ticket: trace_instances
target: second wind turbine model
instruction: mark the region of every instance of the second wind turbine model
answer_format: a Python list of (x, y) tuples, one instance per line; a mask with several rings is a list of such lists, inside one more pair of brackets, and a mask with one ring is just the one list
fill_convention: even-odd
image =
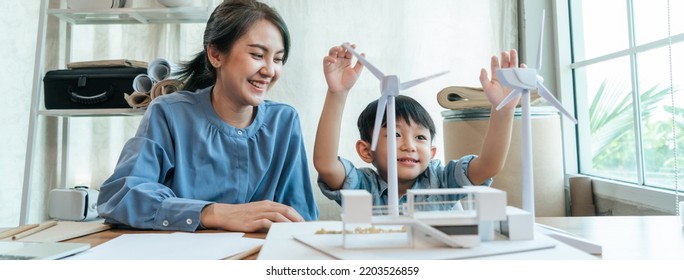
[(386, 75), (355, 51), (353, 47), (348, 43), (344, 43), (343, 47), (353, 54), (380, 82), (381, 96), (378, 102), (372, 140), (371, 150), (375, 151), (377, 146), (378, 137), (382, 124), (385, 107), (387, 108), (387, 126), (388, 172), (387, 176), (388, 192), (388, 214), (394, 216), (398, 216), (398, 183), (396, 145), (396, 129), (395, 98), (401, 90), (407, 89), (431, 79), (448, 73), (450, 71), (445, 71), (422, 78), (402, 83), (400, 83), (399, 77), (395, 75)]
[[(539, 95), (547, 101), (564, 115), (577, 125), (577, 120), (568, 111), (563, 108), (561, 104), (549, 91), (543, 84), (544, 79), (539, 74), (542, 64), (543, 25), (544, 26), (545, 11), (542, 11), (542, 17), (538, 47), (536, 68), (508, 68), (496, 70), (497, 74), (501, 84), (514, 89), (496, 108), (498, 110), (517, 97), (521, 95), (522, 112), (522, 209), (532, 214), (530, 217), (534, 219), (535, 215), (534, 194), (534, 188), (532, 164), (532, 145), (530, 111), (530, 90), (537, 88)], [(589, 253), (594, 254), (602, 254), (602, 246), (591, 241), (543, 226), (537, 226), (536, 230), (567, 244)]]
[(560, 102), (555, 98), (543, 84), (544, 79), (539, 74), (542, 64), (543, 27), (544, 23), (545, 11), (542, 14), (540, 37), (538, 45), (537, 60), (536, 68), (513, 68), (497, 69), (496, 72), (500, 82), (504, 86), (513, 88), (512, 92), (495, 108), (499, 110), (509, 102), (519, 96), (521, 96), (522, 110), (522, 209), (531, 213), (534, 215), (535, 211), (534, 200), (534, 188), (532, 164), (532, 146), (530, 112), (530, 90), (537, 88), (538, 94), (576, 124), (577, 120), (566, 110), (562, 106)]

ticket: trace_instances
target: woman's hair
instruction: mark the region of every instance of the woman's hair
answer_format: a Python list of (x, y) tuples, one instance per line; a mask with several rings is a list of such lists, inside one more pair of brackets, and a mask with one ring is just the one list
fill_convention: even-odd
[(223, 53), (229, 52), (236, 41), (248, 31), (257, 22), (263, 19), (267, 20), (276, 26), (279, 30), (283, 39), (284, 51), (283, 64), (287, 61), (290, 45), (290, 36), (286, 24), (276, 10), (263, 3), (253, 0), (225, 0), (213, 11), (207, 22), (204, 34), (203, 45), (203, 50), (196, 55), (194, 59), (183, 64), (178, 74), (180, 78), (184, 83), (184, 90), (193, 91), (213, 85), (216, 79), (216, 71), (208, 61), (207, 54), (207, 48), (212, 47)]
[[(397, 119), (403, 120), (410, 125), (412, 121), (428, 129), (430, 133), (431, 142), (433, 140), (436, 133), (436, 128), (432, 119), (428, 112), (422, 105), (412, 98), (404, 95), (399, 95), (395, 97), (395, 115)], [(357, 123), (361, 140), (368, 142), (372, 142), (372, 136), (375, 122), (378, 99), (368, 104), (359, 116)], [(382, 126), (386, 127), (386, 107), (383, 116)]]

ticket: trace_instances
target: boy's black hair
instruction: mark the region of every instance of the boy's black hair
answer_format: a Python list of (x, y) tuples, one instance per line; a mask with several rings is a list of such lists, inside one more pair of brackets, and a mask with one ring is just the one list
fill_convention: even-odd
[[(435, 125), (431, 117), (427, 111), (422, 105), (412, 98), (404, 95), (399, 95), (395, 97), (395, 112), (397, 120), (404, 120), (407, 124), (411, 125), (411, 121), (413, 121), (429, 130), (431, 142), (433, 140), (436, 133)], [(367, 105), (360, 115), (357, 122), (361, 140), (368, 142), (372, 142), (372, 135), (374, 127), (378, 100), (376, 100)], [(386, 108), (383, 117), (382, 127), (386, 127)]]

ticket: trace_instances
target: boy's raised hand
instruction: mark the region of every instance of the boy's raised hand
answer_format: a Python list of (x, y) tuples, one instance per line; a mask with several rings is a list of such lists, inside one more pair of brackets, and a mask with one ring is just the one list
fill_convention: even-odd
[[(479, 78), (484, 92), (492, 106), (495, 107), (511, 92), (511, 89), (503, 87), (499, 82), (497, 78), (496, 70), (500, 68), (514, 68), (518, 67), (518, 52), (513, 48), (510, 52), (502, 52), (501, 57), (501, 64), (497, 56), (492, 56), (490, 65), (492, 76), (490, 80), (485, 69), (481, 69), (480, 78)], [(502, 109), (514, 109), (517, 105), (518, 101), (514, 100), (506, 104)], [(519, 66), (522, 68), (526, 67), (523, 63)]]
[[(496, 71), (501, 68), (514, 68), (518, 67), (518, 56), (517, 51), (513, 49), (509, 52), (502, 52), (500, 62), (497, 56), (491, 57), (490, 70), (492, 75), (490, 80), (485, 69), (482, 69), (480, 75), (480, 81), (486, 96), (492, 106), (489, 123), (479, 156), (472, 160), (468, 168), (468, 178), (475, 185), (482, 184), (499, 173), (503, 169), (509, 149), (511, 138), (515, 108), (518, 102), (517, 99), (507, 103), (501, 110), (495, 110), (495, 107), (506, 98), (512, 89), (508, 88), (502, 86), (497, 77)], [(522, 63), (520, 67), (526, 67)]]
[[(351, 65), (353, 54), (340, 45), (331, 48), (328, 55), (323, 59), (323, 68), (326, 81), (328, 85), (328, 92), (335, 94), (344, 92), (348, 92), (357, 80), (363, 68), (363, 65), (357, 61), (353, 67)], [(352, 48), (356, 48), (354, 44), (351, 44)]]

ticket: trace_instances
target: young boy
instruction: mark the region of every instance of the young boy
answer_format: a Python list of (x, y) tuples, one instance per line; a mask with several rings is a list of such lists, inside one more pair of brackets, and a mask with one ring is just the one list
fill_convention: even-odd
[[(490, 121), (480, 155), (468, 155), (458, 160), (453, 160), (443, 164), (439, 159), (434, 159), (436, 148), (433, 144), (435, 133), (435, 126), (428, 112), (417, 102), (409, 97), (400, 95), (395, 98), (396, 120), (398, 193), (401, 198), (400, 204), (404, 202), (406, 191), (411, 188), (457, 188), (470, 185), (490, 185), (493, 177), (503, 168), (510, 142), (514, 111), (517, 102), (510, 102), (498, 112), (495, 108), (507, 95), (510, 91), (499, 84), (495, 71), (500, 67), (506, 68), (517, 67), (517, 52), (511, 49), (510, 53), (502, 52), (501, 64), (496, 56), (491, 57), (491, 66), (492, 79), (490, 80), (485, 69), (481, 70), (480, 81), (487, 97), (492, 105)], [(365, 189), (372, 194), (373, 205), (387, 205), (387, 139), (385, 121), (379, 137), (376, 151), (371, 151), (371, 144), (377, 101), (371, 102), (361, 114), (357, 122), (361, 138), (356, 144), (356, 150), (363, 161), (372, 164), (378, 171), (368, 168), (357, 168), (349, 161), (338, 156), (341, 121), (344, 108), (349, 91), (358, 78), (363, 67), (359, 61), (352, 67), (352, 54), (339, 45), (330, 49), (329, 55), (324, 58), (324, 72), (328, 88), (314, 146), (314, 165), (319, 174), (318, 182), (323, 194), (341, 204), (340, 189)]]

